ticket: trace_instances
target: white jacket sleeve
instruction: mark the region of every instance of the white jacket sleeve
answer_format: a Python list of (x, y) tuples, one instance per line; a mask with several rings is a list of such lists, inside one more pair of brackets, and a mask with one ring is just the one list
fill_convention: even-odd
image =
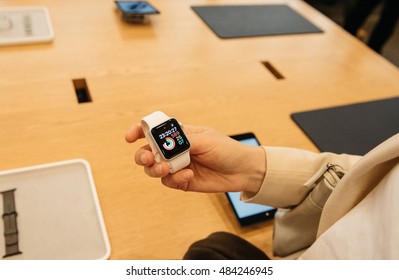
[(318, 171), (329, 163), (340, 165), (345, 170), (349, 170), (351, 166), (359, 160), (362, 156), (358, 156), (343, 154), (340, 155), (331, 153), (316, 153), (304, 150), (291, 148), (271, 147), (264, 147), (266, 156), (266, 173), (262, 184), (258, 193), (254, 194), (243, 192), (241, 195), (241, 199), (248, 202), (268, 205), (279, 208), (286, 208), (294, 206), (300, 203), (304, 198), (308, 192), (308, 188), (303, 184), (314, 175)]

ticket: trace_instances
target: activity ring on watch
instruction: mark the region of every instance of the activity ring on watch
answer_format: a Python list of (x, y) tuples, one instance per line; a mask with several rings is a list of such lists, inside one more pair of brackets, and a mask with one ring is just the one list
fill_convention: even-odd
[(160, 111), (157, 111), (149, 115), (148, 115), (141, 120), (141, 124), (146, 138), (151, 148), (157, 162), (166, 161), (170, 167), (170, 173), (174, 173), (190, 164), (190, 157), (189, 152), (190, 148), (190, 144), (184, 132), (179, 123), (176, 119), (168, 117), (166, 114)]

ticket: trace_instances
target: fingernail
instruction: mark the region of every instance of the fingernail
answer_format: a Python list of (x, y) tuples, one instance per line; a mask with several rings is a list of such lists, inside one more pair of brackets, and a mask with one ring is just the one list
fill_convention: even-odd
[(141, 163), (145, 165), (147, 164), (147, 159), (145, 154), (142, 154), (140, 158)]
[(192, 179), (192, 175), (191, 171), (187, 171), (182, 174), (183, 178), (183, 179), (187, 180), (191, 180)]
[(163, 169), (162, 164), (158, 164), (156, 168), (156, 172), (160, 175), (164, 174), (163, 173)]

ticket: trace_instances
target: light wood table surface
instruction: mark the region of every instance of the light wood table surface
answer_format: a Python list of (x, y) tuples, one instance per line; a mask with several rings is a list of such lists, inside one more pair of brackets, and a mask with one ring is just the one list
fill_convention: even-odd
[[(399, 95), (399, 72), (395, 67), (302, 1), (187, 0), (149, 1), (162, 12), (150, 17), (148, 23), (143, 25), (131, 25), (123, 23), (112, 0), (58, 0), (26, 0), (22, 1), (0, 0), (0, 6), (48, 6), (56, 37), (52, 43), (24, 46), (0, 47), (0, 170), (4, 170), (83, 157), (90, 163), (111, 244), (111, 259), (180, 259), (191, 243), (216, 231), (227, 231), (242, 236), (272, 256), (272, 222), (264, 223), (244, 228), (238, 226), (224, 194), (185, 193), (163, 187), (159, 180), (149, 178), (133, 162), (134, 151), (145, 143), (127, 144), (124, 140), (124, 133), (129, 126), (155, 110), (161, 110), (185, 123), (213, 127), (228, 135), (253, 131), (264, 145), (297, 147), (317, 151), (315, 147), (289, 117), (294, 112), (372, 100)], [(223, 40), (217, 37), (191, 9), (191, 5), (250, 4), (286, 3), (324, 31), (320, 34), (291, 35)], [(79, 104), (76, 98), (72, 79), (85, 78), (93, 101)], [(277, 80), (263, 65), (264, 60), (270, 62), (286, 79)]]

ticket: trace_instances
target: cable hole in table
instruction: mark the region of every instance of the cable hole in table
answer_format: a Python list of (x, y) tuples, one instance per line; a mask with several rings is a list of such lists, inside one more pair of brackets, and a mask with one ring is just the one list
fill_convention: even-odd
[(262, 61), (261, 63), (265, 66), (274, 77), (279, 80), (285, 79), (285, 78), (272, 64), (268, 61)]
[(74, 87), (78, 103), (83, 103), (92, 102), (92, 98), (91, 97), (90, 92), (87, 85), (86, 79), (82, 78), (78, 79), (74, 79), (72, 80)]

